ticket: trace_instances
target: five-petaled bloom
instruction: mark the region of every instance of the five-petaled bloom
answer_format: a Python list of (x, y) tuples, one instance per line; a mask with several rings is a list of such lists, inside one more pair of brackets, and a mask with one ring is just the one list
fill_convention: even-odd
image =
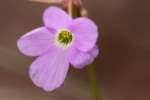
[(98, 54), (98, 49), (96, 45), (96, 43), (98, 35), (98, 30), (96, 24), (91, 20), (85, 17), (80, 17), (76, 19), (74, 19), (61, 9), (57, 7), (50, 7), (45, 10), (45, 11), (43, 15), (44, 26), (38, 28), (33, 30), (34, 31), (29, 32), (23, 36), (18, 40), (18, 44), (17, 44), (20, 51), (24, 54), (28, 56), (36, 56), (38, 57), (31, 65), (29, 72), (30, 77), (34, 84), (39, 87), (45, 90), (46, 91), (52, 91), (57, 88), (61, 86), (63, 83), (67, 74), (69, 68), (69, 64), (71, 64), (74, 68), (78, 68), (78, 69), (82, 68), (88, 64), (92, 63), (95, 58)]

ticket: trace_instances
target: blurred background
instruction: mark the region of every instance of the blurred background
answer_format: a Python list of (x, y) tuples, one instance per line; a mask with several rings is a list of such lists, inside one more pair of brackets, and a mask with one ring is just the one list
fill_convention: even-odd
[[(150, 5), (149, 7), (150, 2), (147, 0), (139, 1), (141, 0), (84, 0), (84, 6), (88, 9), (89, 13), (89, 17), (93, 19), (99, 26), (100, 33), (99, 42), (99, 46), (101, 49), (101, 53), (95, 62), (96, 72), (97, 70), (98, 85), (104, 100), (150, 100)], [(90, 97), (89, 86), (87, 74), (86, 69), (81, 70), (71, 69), (65, 82), (65, 87), (64, 87), (53, 92), (47, 93), (38, 88), (33, 85), (31, 81), (28, 77), (28, 70), (29, 66), (33, 59), (22, 55), (18, 50), (16, 46), (17, 39), (24, 34), (29, 31), (37, 27), (43, 25), (42, 20), (42, 13), (45, 8), (49, 6), (48, 4), (42, 4), (30, 2), (27, 0), (1, 0), (0, 3), (0, 100), (65, 100), (91, 100)]]

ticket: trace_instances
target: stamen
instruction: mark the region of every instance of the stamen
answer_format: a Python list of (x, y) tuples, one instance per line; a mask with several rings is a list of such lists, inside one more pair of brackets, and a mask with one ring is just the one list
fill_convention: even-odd
[(72, 34), (72, 33), (66, 30), (61, 30), (63, 31), (59, 32), (56, 38), (57, 43), (62, 47), (65, 48), (67, 48), (69, 45), (70, 47), (70, 43), (71, 44), (73, 39)]

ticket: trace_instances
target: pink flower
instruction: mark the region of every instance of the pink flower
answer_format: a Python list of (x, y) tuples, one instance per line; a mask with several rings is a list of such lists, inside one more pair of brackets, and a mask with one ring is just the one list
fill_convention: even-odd
[(46, 9), (43, 15), (44, 26), (40, 27), (29, 32), (23, 36), (18, 40), (18, 47), (20, 51), (24, 54), (28, 56), (37, 56), (37, 58), (31, 65), (29, 73), (31, 79), (35, 85), (45, 90), (46, 91), (52, 91), (62, 85), (66, 77), (69, 67), (70, 63), (75, 68), (79, 69), (84, 67), (88, 64), (92, 63), (94, 59), (98, 54), (98, 50), (96, 46), (96, 43), (98, 35), (98, 30), (96, 24), (91, 20), (85, 17), (81, 17), (76, 19), (72, 19), (68, 14), (61, 9), (56, 7), (48, 7), (50, 8)]

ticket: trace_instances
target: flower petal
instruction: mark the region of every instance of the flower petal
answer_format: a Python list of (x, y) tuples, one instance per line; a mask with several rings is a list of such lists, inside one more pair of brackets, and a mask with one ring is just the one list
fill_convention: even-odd
[(97, 46), (96, 46), (88, 52), (90, 55), (94, 57), (94, 58), (98, 56), (99, 52), (99, 50)]
[(62, 86), (68, 71), (69, 65), (69, 64), (68, 60), (66, 56), (66, 52), (59, 50), (56, 49), (52, 51), (46, 54), (45, 54), (37, 59), (37, 60), (34, 61), (30, 68), (30, 77), (35, 85), (45, 90), (46, 91), (52, 91), (57, 88)]
[(97, 40), (98, 34), (98, 30), (96, 24), (91, 20), (87, 18), (83, 17), (79, 18), (78, 18), (71, 22), (73, 23), (69, 26), (69, 30), (73, 33), (74, 33), (75, 38), (75, 42), (74, 42), (76, 47), (80, 50), (82, 51), (86, 51), (84, 52), (88, 51), (94, 47)]
[(66, 12), (61, 9), (57, 7), (50, 7), (46, 9), (43, 15), (43, 18), (44, 22), (47, 27), (52, 28), (59, 29), (64, 28), (69, 25), (72, 20), (72, 19)]
[(79, 69), (83, 68), (87, 65), (92, 63), (97, 55), (99, 54), (99, 51), (97, 47), (95, 47), (88, 52), (83, 52), (76, 49), (72, 50), (71, 54), (69, 55), (71, 55), (70, 58), (70, 62), (73, 66), (75, 68)]
[(24, 54), (30, 56), (38, 56), (45, 52), (53, 46), (53, 35), (51, 31), (46, 28), (42, 27), (41, 27), (39, 28), (38, 28), (28, 33), (23, 36), (18, 40), (18, 44), (17, 44), (20, 51)]

